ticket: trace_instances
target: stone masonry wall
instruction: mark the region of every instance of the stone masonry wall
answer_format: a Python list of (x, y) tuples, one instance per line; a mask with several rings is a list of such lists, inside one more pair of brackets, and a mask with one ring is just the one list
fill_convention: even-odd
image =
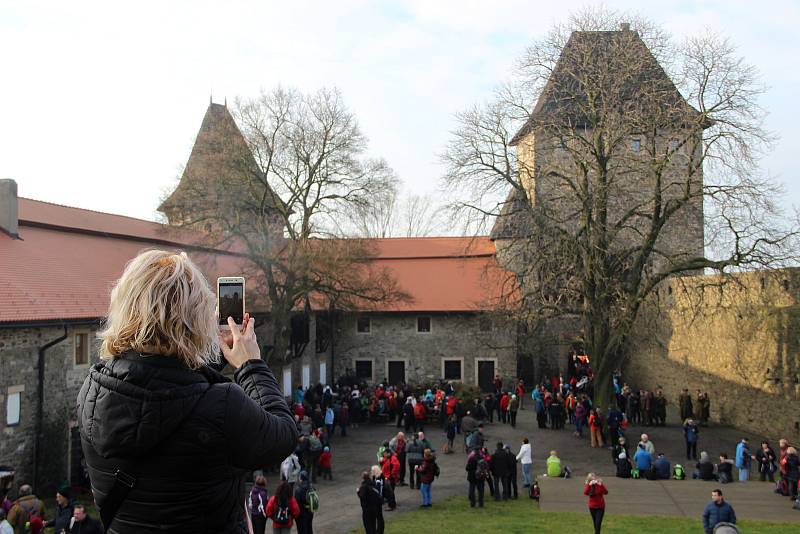
[[(41, 480), (33, 481), (34, 436), (37, 405), (38, 359), (38, 348), (64, 335), (64, 328), (57, 325), (31, 328), (12, 328), (0, 329), (0, 404), (3, 408), (0, 424), (0, 464), (9, 465), (16, 468), (16, 483), (32, 483), (37, 486), (37, 492), (51, 491), (68, 478), (70, 466), (70, 428), (76, 425), (76, 401), (78, 392), (90, 365), (77, 366), (74, 362), (75, 333), (88, 333), (90, 364), (97, 362), (96, 328), (87, 326), (68, 326), (66, 339), (45, 351), (44, 405), (39, 474)], [(8, 392), (22, 388), (20, 416), (20, 422), (16, 425), (7, 426), (6, 413)]]
[(672, 280), (658, 291), (659, 306), (653, 303), (642, 313), (625, 379), (633, 385), (645, 388), (663, 387), (669, 402), (675, 405), (682, 388), (687, 387), (694, 398), (698, 389), (710, 393), (712, 420), (777, 438), (783, 437), (796, 441), (800, 438), (800, 308), (797, 303), (800, 286), (800, 270), (794, 269), (771, 275), (757, 272), (735, 275), (735, 282), (719, 288), (720, 277), (698, 276)]
[(373, 376), (375, 381), (383, 381), (387, 374), (387, 360), (395, 359), (406, 360), (406, 378), (409, 383), (429, 383), (442, 378), (442, 359), (462, 359), (462, 376), (465, 383), (476, 383), (476, 359), (496, 359), (495, 370), (506, 381), (515, 378), (517, 373), (516, 348), (516, 328), (493, 317), (491, 331), (481, 331), (481, 314), (418, 314), (431, 317), (431, 331), (427, 333), (417, 333), (417, 314), (371, 314), (371, 331), (367, 334), (357, 333), (356, 328), (358, 314), (344, 314), (337, 324), (334, 364), (334, 377), (342, 376), (349, 370), (355, 370), (355, 359), (371, 359), (373, 363)]

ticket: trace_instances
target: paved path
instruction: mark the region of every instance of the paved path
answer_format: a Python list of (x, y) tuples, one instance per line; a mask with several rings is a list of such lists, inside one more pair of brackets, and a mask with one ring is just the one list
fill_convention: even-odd
[[(511, 443), (516, 453), (524, 436), (532, 440), (534, 453), (534, 473), (538, 474), (543, 485), (542, 509), (556, 511), (569, 510), (584, 511), (586, 503), (580, 487), (586, 472), (593, 471), (602, 476), (609, 486), (609, 513), (699, 517), (715, 484), (691, 480), (674, 481), (621, 480), (615, 478), (609, 449), (590, 449), (587, 437), (580, 439), (573, 436), (571, 427), (560, 431), (537, 429), (532, 410), (521, 410), (516, 429), (497, 423), (486, 425), (491, 449), (498, 440)], [(347, 438), (336, 437), (333, 443), (333, 481), (318, 480), (316, 485), (321, 499), (321, 508), (314, 520), (315, 531), (334, 534), (347, 532), (360, 525), (360, 507), (355, 493), (362, 471), (377, 463), (376, 452), (381, 442), (392, 437), (398, 431), (393, 424), (364, 426), (350, 430)], [(741, 518), (794, 522), (800, 521), (800, 512), (791, 509), (790, 500), (774, 495), (771, 484), (752, 481), (744, 484), (736, 483), (723, 486), (723, 490)], [(455, 495), (466, 495), (465, 458), (458, 436), (458, 453), (447, 455), (437, 454), (442, 474), (433, 484), (434, 509), (436, 501)], [(633, 427), (627, 432), (634, 445), (643, 430), (647, 432), (658, 451), (664, 451), (672, 463), (682, 463), (691, 474), (690, 462), (686, 462), (682, 431), (672, 413), (667, 426), (654, 428)], [(707, 450), (715, 460), (720, 451), (732, 456), (736, 445), (743, 435), (741, 431), (726, 427), (702, 428), (698, 450)], [(574, 478), (570, 480), (549, 480), (541, 478), (547, 453), (551, 449), (558, 450), (562, 463), (573, 468)], [(397, 487), (398, 510), (386, 516), (417, 508), (421, 502), (419, 492), (405, 487)], [(426, 435), (438, 450), (445, 441), (444, 433), (432, 427)], [(754, 451), (761, 438), (754, 435), (749, 436)]]

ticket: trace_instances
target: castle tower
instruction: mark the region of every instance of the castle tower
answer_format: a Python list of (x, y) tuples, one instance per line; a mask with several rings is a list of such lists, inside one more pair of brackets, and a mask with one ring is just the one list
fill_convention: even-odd
[(177, 187), (158, 208), (167, 218), (170, 225), (191, 227), (208, 233), (217, 232), (228, 233), (235, 222), (226, 217), (235, 218), (243, 208), (254, 214), (253, 203), (266, 202), (263, 210), (269, 220), (269, 225), (279, 236), (282, 232), (283, 220), (279, 213), (284, 204), (268, 185), (245, 139), (226, 105), (210, 103), (204, 117), (189, 158)]
[[(582, 143), (594, 141), (593, 135), (604, 127), (605, 142), (613, 145), (614, 158), (609, 171), (609, 221), (613, 224), (634, 206), (648, 204), (655, 191), (651, 164), (656, 158), (665, 157), (666, 164), (660, 189), (665, 202), (680, 195), (690, 186), (694, 197), (670, 219), (660, 233), (657, 245), (663, 257), (703, 256), (704, 250), (704, 221), (701, 189), (703, 185), (702, 158), (698, 157), (702, 148), (702, 130), (709, 125), (698, 122), (700, 115), (685, 100), (637, 32), (622, 24), (619, 31), (576, 31), (570, 35), (527, 121), (512, 139), (511, 144), (516, 147), (520, 182), (528, 195), (511, 190), (491, 233), (500, 254), (502, 250), (531, 235), (530, 210), (520, 203), (526, 200), (537, 210), (549, 210), (553, 213), (578, 213), (583, 207), (573, 204), (575, 197), (564, 185), (573, 177), (578, 182), (579, 159), (592, 156), (582, 152)], [(647, 217), (633, 217), (611, 250), (625, 248), (647, 225)], [(554, 222), (569, 227), (569, 220)]]

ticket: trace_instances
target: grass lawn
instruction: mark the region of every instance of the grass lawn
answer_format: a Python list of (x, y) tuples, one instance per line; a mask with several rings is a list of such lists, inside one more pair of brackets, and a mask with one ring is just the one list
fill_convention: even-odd
[[(527, 499), (503, 502), (486, 502), (486, 508), (470, 508), (465, 497), (455, 497), (448, 500), (438, 502), (434, 501), (433, 508), (416, 510), (400, 514), (384, 513), (387, 534), (406, 534), (410, 532), (450, 532), (458, 534), (485, 534), (491, 532), (500, 532), (512, 534), (535, 532), (539, 533), (594, 532), (588, 509), (585, 513), (569, 512), (541, 512), (535, 502)], [(702, 531), (701, 518), (688, 518), (653, 516), (606, 515), (603, 522), (603, 534), (641, 534), (678, 533), (695, 534)], [(743, 520), (737, 525), (744, 534), (784, 534), (800, 532), (800, 526), (783, 523), (773, 523)], [(353, 531), (353, 533), (364, 533), (363, 527)]]

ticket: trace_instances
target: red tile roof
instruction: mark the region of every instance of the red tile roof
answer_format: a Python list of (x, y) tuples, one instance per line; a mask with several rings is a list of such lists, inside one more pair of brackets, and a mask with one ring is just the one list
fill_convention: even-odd
[[(244, 272), (246, 259), (220, 250), (202, 250), (192, 247), (192, 235), (187, 232), (178, 233), (158, 223), (26, 199), (19, 199), (20, 239), (15, 240), (0, 231), (0, 323), (52, 321), (102, 318), (107, 310), (110, 289), (121, 274), (126, 263), (141, 251), (149, 248), (186, 249), (212, 282), (218, 276)], [(376, 254), (374, 267), (389, 269), (402, 289), (413, 297), (411, 301), (371, 309), (375, 311), (411, 312), (459, 312), (492, 309), (508, 285), (509, 275), (497, 266), (494, 256), (494, 245), (487, 237), (471, 238), (437, 238), (373, 239)]]

